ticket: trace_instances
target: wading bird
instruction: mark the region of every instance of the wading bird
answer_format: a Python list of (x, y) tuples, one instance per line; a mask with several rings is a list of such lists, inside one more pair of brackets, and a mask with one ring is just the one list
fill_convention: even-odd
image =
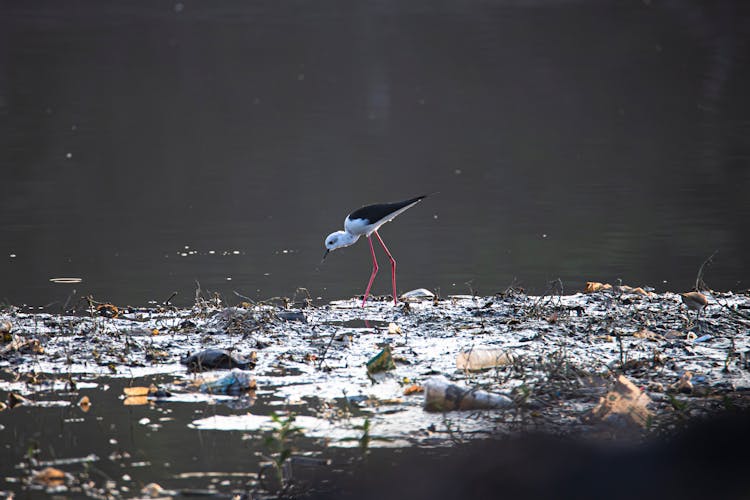
[(367, 238), (373, 259), (373, 269), (363, 298), (362, 307), (365, 306), (371, 287), (378, 270), (378, 265), (372, 242), (371, 235), (375, 235), (382, 246), (391, 262), (393, 294), (394, 304), (397, 305), (396, 279), (396, 262), (378, 233), (380, 227), (424, 199), (427, 195), (423, 195), (405, 201), (364, 206), (354, 211), (346, 217), (343, 231), (337, 231), (327, 236), (325, 240), (326, 251), (323, 257), (324, 261), (331, 251), (354, 244), (363, 235)]

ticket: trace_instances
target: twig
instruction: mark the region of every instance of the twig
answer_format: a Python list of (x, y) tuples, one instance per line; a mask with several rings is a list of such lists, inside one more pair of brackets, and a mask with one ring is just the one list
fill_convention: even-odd
[(320, 361), (318, 365), (318, 369), (322, 369), (322, 363), (324, 362), (326, 354), (330, 347), (335, 336), (335, 332), (334, 331), (331, 335), (330, 339), (328, 344), (321, 355), (321, 357)]
[(179, 294), (177, 293), (179, 292), (175, 291), (170, 295), (171, 296), (162, 303), (167, 306), (170, 305), (170, 301)]
[(718, 252), (718, 248), (702, 263), (700, 267), (696, 278), (694, 290), (698, 291), (708, 289), (706, 285), (703, 281), (703, 277), (705, 273), (705, 267), (713, 263), (713, 258)]
[(233, 290), (233, 293), (238, 297), (245, 300), (249, 303), (253, 305), (256, 305), (256, 302), (252, 299), (246, 296), (241, 294), (235, 290)]

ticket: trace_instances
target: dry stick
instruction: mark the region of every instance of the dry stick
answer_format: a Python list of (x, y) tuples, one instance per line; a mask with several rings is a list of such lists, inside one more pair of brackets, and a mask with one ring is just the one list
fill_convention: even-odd
[(331, 335), (329, 342), (325, 349), (321, 355), (321, 357), (320, 361), (318, 365), (318, 369), (322, 369), (322, 364), (329, 349), (335, 336), (335, 332), (334, 331)]
[(246, 296), (241, 294), (235, 290), (233, 290), (233, 293), (240, 298), (245, 300), (249, 303), (253, 305), (256, 305), (256, 302), (252, 299)]
[(705, 273), (705, 267), (713, 263), (713, 258), (718, 252), (718, 248), (702, 263), (700, 267), (696, 278), (694, 290), (698, 291), (708, 288), (703, 281), (703, 277)]
[(171, 296), (162, 303), (166, 306), (170, 305), (170, 301), (179, 294), (177, 293), (179, 292), (175, 291), (170, 295)]

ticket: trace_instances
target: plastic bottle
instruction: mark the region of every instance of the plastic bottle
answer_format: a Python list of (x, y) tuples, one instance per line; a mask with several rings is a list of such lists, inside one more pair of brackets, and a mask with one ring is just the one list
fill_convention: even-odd
[(490, 368), (511, 364), (514, 358), (508, 352), (498, 348), (472, 348), (472, 349), (460, 352), (457, 356), (456, 365), (459, 370), (477, 371)]
[(504, 395), (489, 393), (484, 391), (465, 388), (451, 383), (443, 375), (430, 377), (424, 384), (425, 399), (424, 404), (425, 410), (430, 411), (473, 410), (506, 408), (512, 406), (513, 402), (510, 398)]

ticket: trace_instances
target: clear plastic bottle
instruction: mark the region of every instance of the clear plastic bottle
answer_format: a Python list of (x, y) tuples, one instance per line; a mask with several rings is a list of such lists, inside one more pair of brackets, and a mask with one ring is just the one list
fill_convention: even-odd
[(505, 395), (489, 393), (484, 391), (465, 388), (452, 383), (443, 376), (433, 376), (424, 383), (425, 404), (425, 410), (430, 411), (473, 410), (506, 408), (513, 405), (512, 399)]
[(507, 351), (497, 348), (472, 348), (472, 349), (460, 352), (457, 357), (456, 365), (459, 370), (477, 371), (500, 366), (511, 364), (513, 363), (513, 357)]

